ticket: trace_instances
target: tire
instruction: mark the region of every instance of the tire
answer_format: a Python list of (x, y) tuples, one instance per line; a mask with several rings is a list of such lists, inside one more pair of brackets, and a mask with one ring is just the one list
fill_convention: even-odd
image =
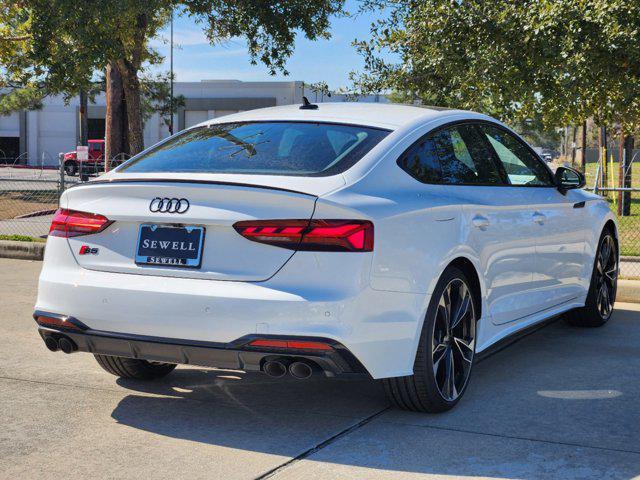
[[(422, 329), (413, 369), (414, 373), (410, 376), (383, 379), (384, 389), (391, 402), (400, 409), (422, 412), (435, 413), (447, 411), (456, 405), (466, 389), (474, 361), (476, 325), (475, 301), (480, 293), (475, 292), (463, 271), (454, 267), (449, 267), (444, 271), (432, 295)], [(457, 325), (452, 328), (446, 327), (447, 334), (443, 339), (443, 332), (446, 322), (444, 314), (447, 310), (442, 304), (446, 291), (451, 304), (449, 310), (454, 318), (459, 317)], [(458, 367), (458, 372), (452, 375), (454, 388), (450, 388), (447, 373), (454, 370)], [(454, 289), (459, 289), (467, 293), (453, 294)], [(458, 308), (462, 302), (467, 308)], [(449, 371), (449, 365), (453, 365), (454, 369)], [(459, 316), (454, 313), (464, 310)]]
[(68, 176), (74, 176), (77, 174), (78, 168), (77, 162), (69, 161), (64, 164), (64, 168), (65, 172)]
[[(565, 313), (565, 320), (571, 325), (578, 327), (600, 327), (607, 323), (613, 311), (617, 289), (617, 283), (619, 271), (618, 252), (618, 245), (614, 234), (610, 228), (604, 228), (599, 241), (594, 263), (589, 289), (584, 307), (578, 308)], [(609, 250), (607, 258), (603, 258)]]
[(140, 380), (151, 380), (164, 377), (170, 373), (175, 369), (176, 365), (167, 363), (155, 362), (151, 362), (144, 360), (113, 356), (95, 354), (94, 356), (101, 367), (108, 372), (119, 377)]

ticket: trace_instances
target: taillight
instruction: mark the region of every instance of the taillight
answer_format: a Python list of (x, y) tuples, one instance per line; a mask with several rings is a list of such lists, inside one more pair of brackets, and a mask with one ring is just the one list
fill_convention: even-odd
[(234, 228), (244, 237), (253, 241), (295, 250), (310, 251), (335, 251), (368, 252), (373, 251), (374, 228), (372, 222), (359, 220), (264, 220), (260, 221), (242, 221), (234, 224)]
[(290, 340), (268, 339), (258, 339), (250, 342), (248, 346), (257, 347), (283, 349), (306, 350), (317, 350), (328, 351), (333, 350), (333, 347), (323, 342), (312, 341)]
[(66, 329), (79, 330), (79, 331), (86, 330), (86, 327), (81, 323), (67, 317), (59, 316), (36, 315), (35, 318), (38, 324), (45, 327), (62, 328)]
[(65, 209), (58, 209), (55, 214), (50, 227), (49, 235), (68, 238), (77, 236), (97, 233), (108, 227), (112, 222), (102, 215)]

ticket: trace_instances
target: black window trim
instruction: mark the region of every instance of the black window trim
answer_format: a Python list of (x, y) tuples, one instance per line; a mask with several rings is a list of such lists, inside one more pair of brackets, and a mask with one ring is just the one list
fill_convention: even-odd
[[(542, 163), (544, 167), (548, 172), (553, 183), (554, 176), (553, 172), (534, 150), (515, 132), (499, 124), (492, 121), (481, 119), (464, 119), (446, 123), (432, 129), (422, 135), (401, 153), (397, 158), (396, 163), (400, 169), (422, 184), (452, 186), (472, 186), (526, 188), (557, 188), (556, 184), (548, 185), (518, 185), (510, 183), (508, 176), (495, 150), (488, 140), (485, 139), (485, 135), (479, 127), (480, 124), (486, 124), (504, 131), (514, 136), (517, 141), (525, 145), (528, 151), (533, 154), (535, 159)], [(422, 181), (401, 166), (400, 161), (407, 152), (426, 137), (445, 129), (466, 124), (471, 124), (478, 130), (492, 155), (492, 159), (501, 176), (504, 183), (443, 183), (442, 181), (432, 182)]]

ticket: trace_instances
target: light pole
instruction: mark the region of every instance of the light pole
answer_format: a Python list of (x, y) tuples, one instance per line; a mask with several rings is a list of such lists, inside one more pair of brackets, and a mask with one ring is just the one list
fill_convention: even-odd
[(171, 136), (174, 132), (174, 116), (173, 107), (174, 89), (173, 66), (173, 25), (174, 13), (172, 8), (171, 14), (170, 27), (170, 100), (169, 104), (170, 110), (170, 115), (169, 130)]

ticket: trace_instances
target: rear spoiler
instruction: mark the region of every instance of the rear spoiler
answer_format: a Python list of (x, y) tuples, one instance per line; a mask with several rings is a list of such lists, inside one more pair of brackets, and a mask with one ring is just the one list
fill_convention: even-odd
[(171, 183), (194, 184), (202, 184), (219, 185), (236, 186), (250, 188), (256, 188), (281, 191), (305, 195), (312, 197), (317, 198), (317, 195), (312, 194), (305, 192), (279, 187), (235, 182), (208, 180), (195, 180), (181, 179), (159, 178), (148, 178), (136, 179), (129, 178), (125, 179), (101, 180), (93, 180), (88, 182), (76, 184), (68, 188), (80, 188), (87, 185), (106, 184), (131, 183)]

